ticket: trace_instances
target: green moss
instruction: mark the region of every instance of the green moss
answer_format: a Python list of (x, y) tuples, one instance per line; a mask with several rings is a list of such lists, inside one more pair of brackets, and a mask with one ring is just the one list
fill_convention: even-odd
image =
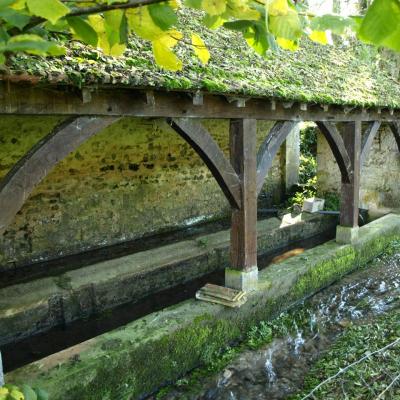
[[(234, 352), (231, 348), (249, 340), (252, 329), (261, 321), (269, 321), (295, 304), (348, 273), (367, 264), (374, 257), (385, 252), (399, 251), (400, 237), (397, 226), (398, 217), (389, 216), (380, 223), (363, 228), (362, 241), (356, 246), (339, 246), (332, 242), (311, 250), (284, 263), (272, 267), (260, 274), (260, 290), (251, 295), (246, 304), (237, 310), (224, 309), (207, 304), (189, 301), (168, 309), (158, 314), (152, 314), (125, 327), (100, 337), (86, 350), (80, 351), (80, 358), (66, 361), (60, 368), (53, 368), (47, 372), (39, 365), (22, 369), (7, 377), (8, 381), (18, 383), (20, 377), (29, 384), (37, 385), (46, 389), (54, 400), (97, 400), (137, 398), (177, 379), (197, 367), (221, 368)], [(270, 340), (269, 330), (263, 329), (264, 340)], [(275, 330), (285, 329), (284, 321), (280, 321)], [(257, 339), (252, 343), (257, 346)], [(155, 323), (158, 318), (163, 318)]]
[(202, 14), (196, 11), (184, 9), (180, 14), (180, 27), (187, 39), (193, 31), (200, 34), (209, 48), (211, 55), (210, 62), (204, 67), (195, 56), (190, 46), (181, 42), (177, 47), (178, 56), (183, 59), (184, 67), (182, 71), (176, 72), (162, 70), (155, 64), (150, 44), (133, 36), (124, 56), (118, 58), (106, 57), (98, 50), (90, 48), (76, 42), (69, 43), (66, 58), (44, 58), (22, 55), (15, 56), (10, 60), (9, 69), (15, 73), (23, 71), (41, 78), (42, 83), (61, 82), (79, 87), (87, 85), (110, 84), (121, 86), (163, 88), (173, 90), (193, 90), (202, 89), (210, 92), (260, 97), (275, 97), (284, 100), (369, 106), (400, 107), (400, 86), (396, 78), (391, 75), (394, 70), (395, 61), (370, 47), (356, 42), (351, 44), (338, 43), (334, 46), (323, 46), (310, 42), (306, 39), (302, 40), (300, 51), (292, 52), (280, 50), (275, 53), (270, 53), (264, 58), (256, 54), (246, 43), (241, 34), (221, 28), (215, 31), (205, 28), (200, 22)]
[[(232, 357), (224, 357), (225, 352), (235, 355), (230, 346), (247, 338), (257, 322), (268, 320), (276, 316), (293, 302), (303, 298), (328, 285), (350, 272), (364, 265), (371, 257), (380, 254), (390, 248), (394, 240), (400, 240), (400, 236), (391, 236), (368, 243), (368, 255), (364, 256), (365, 248), (357, 250), (350, 246), (343, 247), (336, 253), (334, 258), (327, 259), (310, 267), (307, 273), (301, 276), (293, 288), (291, 296), (284, 296), (274, 301), (265, 298), (253, 308), (252, 312), (237, 319), (225, 319), (206, 314), (195, 319), (192, 324), (158, 340), (149, 342), (132, 353), (119, 354), (114, 357), (110, 353), (110, 360), (119, 360), (116, 364), (106, 365), (97, 371), (97, 378), (75, 397), (73, 392), (69, 393), (68, 399), (72, 400), (84, 398), (89, 400), (101, 398), (108, 399), (115, 399), (118, 394), (119, 399), (129, 398), (132, 394), (134, 399), (142, 394), (151, 392), (155, 386), (175, 381), (179, 377), (196, 367), (215, 364), (211, 370), (222, 368)], [(121, 385), (115, 386), (115, 376), (124, 377), (121, 381)], [(215, 354), (222, 354), (221, 360), (214, 361)], [(286, 326), (282, 320), (279, 326)], [(220, 349), (225, 349), (223, 354)], [(135, 371), (134, 375), (129, 371)]]

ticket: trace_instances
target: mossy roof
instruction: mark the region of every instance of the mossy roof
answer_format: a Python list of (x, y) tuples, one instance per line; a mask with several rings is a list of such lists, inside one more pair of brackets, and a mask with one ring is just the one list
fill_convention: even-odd
[[(186, 44), (178, 45), (177, 52), (184, 61), (184, 69), (179, 72), (172, 72), (161, 69), (155, 64), (149, 43), (133, 37), (123, 57), (116, 58), (104, 56), (100, 51), (73, 41), (69, 43), (66, 56), (59, 58), (44, 58), (22, 55), (15, 56), (11, 59), (10, 68), (13, 81), (29, 80), (34, 83), (43, 84), (63, 84), (79, 86), (96, 85), (112, 85), (117, 87), (154, 88), (172, 90), (197, 90), (250, 97), (263, 97), (315, 103), (374, 106), (400, 108), (400, 82), (389, 73), (394, 63), (382, 57), (376, 49), (360, 44), (338, 44), (334, 46), (322, 46), (303, 39), (299, 50), (294, 52), (280, 50), (264, 58), (255, 53), (245, 42), (241, 34), (221, 28), (215, 31), (206, 29), (200, 22), (200, 13), (185, 10), (180, 16), (181, 29), (186, 33), (193, 31), (200, 33), (210, 50), (211, 58), (207, 66), (203, 66)], [(11, 79), (3, 75), (2, 79)]]

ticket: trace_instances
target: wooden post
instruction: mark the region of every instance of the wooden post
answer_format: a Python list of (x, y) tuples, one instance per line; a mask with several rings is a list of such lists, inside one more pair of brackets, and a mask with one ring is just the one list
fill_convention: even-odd
[(257, 259), (257, 173), (256, 146), (256, 120), (252, 119), (232, 119), (230, 122), (230, 147), (231, 163), (240, 180), (241, 192), (242, 199), (240, 208), (232, 208), (231, 247), (231, 268), (226, 270), (225, 279), (225, 283), (227, 287), (248, 291), (256, 289), (258, 276)]
[(338, 228), (336, 241), (340, 243), (354, 243), (358, 238), (358, 226), (359, 204), (360, 178), (360, 174), (361, 168), (360, 164), (361, 142), (361, 122), (353, 122), (345, 123), (343, 130), (343, 139), (351, 164), (347, 180), (342, 174), (341, 198), (340, 225)]

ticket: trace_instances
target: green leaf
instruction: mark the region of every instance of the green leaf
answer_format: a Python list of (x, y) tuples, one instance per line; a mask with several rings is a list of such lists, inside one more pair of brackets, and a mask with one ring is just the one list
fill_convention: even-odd
[(30, 20), (31, 17), (22, 13), (17, 11), (10, 8), (4, 8), (6, 9), (0, 11), (0, 18), (4, 20), (9, 24), (14, 27), (16, 27), (21, 30), (27, 25)]
[(243, 35), (248, 44), (260, 55), (264, 56), (270, 47), (270, 42), (268, 36), (268, 34), (265, 29), (265, 26), (260, 24), (253, 24), (253, 26), (247, 29)]
[(48, 396), (47, 392), (42, 389), (38, 388), (33, 388), (37, 395), (37, 400), (49, 400), (49, 396)]
[(223, 24), (225, 28), (232, 30), (243, 31), (244, 31), (248, 28), (253, 26), (254, 25), (254, 21), (242, 20), (238, 20), (236, 21), (232, 21), (226, 22)]
[(105, 29), (108, 41), (111, 49), (115, 44), (121, 44), (126, 43), (127, 39), (127, 24), (125, 14), (122, 10), (113, 10), (104, 13)]
[(362, 23), (358, 34), (360, 39), (378, 46), (384, 46), (394, 50), (400, 51), (400, 4), (399, 0), (375, 0), (368, 10), (368, 11)]
[(204, 25), (210, 29), (216, 29), (224, 24), (224, 20), (225, 21), (221, 16), (217, 15), (212, 16), (208, 14), (206, 14), (203, 19), (202, 22)]
[(32, 388), (27, 385), (22, 385), (21, 388), (22, 392), (24, 396), (24, 400), (37, 400), (38, 398), (36, 393)]
[(2, 10), (8, 7), (8, 6), (13, 4), (17, 0), (0, 0), (0, 10)]
[(197, 9), (201, 10), (202, 8), (202, 0), (185, 0), (184, 3), (186, 7)]
[(69, 13), (70, 9), (58, 0), (27, 0), (26, 3), (31, 13), (37, 16), (44, 18), (48, 20), (54, 24), (61, 18)]
[(226, 9), (226, 0), (203, 0), (202, 3), (202, 7), (208, 14), (213, 15), (219, 15), (224, 13)]
[(5, 42), (9, 40), (9, 35), (5, 28), (2, 26), (0, 26), (0, 42)]
[(36, 55), (55, 55), (53, 56), (62, 55), (65, 53), (65, 49), (57, 45), (53, 42), (47, 41), (41, 37), (36, 35), (30, 34), (21, 34), (23, 35), (18, 35), (11, 38), (6, 45), (4, 51), (16, 52), (21, 51)]
[(347, 28), (355, 30), (357, 25), (353, 18), (338, 16), (340, 15), (332, 15), (328, 14), (326, 15), (314, 17), (311, 21), (310, 27), (314, 31), (325, 31), (329, 30), (336, 34), (340, 35), (344, 33)]
[(67, 21), (69, 25), (72, 29), (77, 38), (81, 39), (84, 42), (96, 48), (98, 41), (98, 37), (97, 33), (89, 23), (84, 19), (80, 17), (67, 17)]
[(148, 7), (150, 15), (156, 25), (160, 27), (163, 30), (167, 30), (177, 23), (177, 16), (174, 10), (167, 2), (153, 4)]
[(269, 28), (271, 32), (277, 37), (278, 37), (294, 41), (300, 38), (302, 34), (302, 28), (300, 20), (297, 12), (292, 9), (288, 9), (288, 13), (286, 15), (272, 16), (269, 17)]

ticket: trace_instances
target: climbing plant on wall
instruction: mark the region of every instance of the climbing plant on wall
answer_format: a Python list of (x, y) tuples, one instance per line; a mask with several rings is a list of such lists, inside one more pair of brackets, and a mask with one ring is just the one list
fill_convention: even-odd
[(364, 16), (345, 17), (336, 15), (316, 16), (308, 12), (304, 2), (297, 0), (181, 0), (160, 1), (156, 0), (0, 0), (0, 64), (6, 64), (8, 55), (18, 52), (24, 52), (35, 55), (56, 56), (64, 54), (66, 40), (78, 40), (92, 46), (101, 48), (105, 54), (115, 56), (122, 55), (128, 43), (129, 34), (133, 34), (151, 42), (155, 61), (161, 67), (171, 70), (179, 70), (183, 68), (183, 63), (174, 51), (174, 47), (180, 42), (189, 45), (202, 63), (207, 64), (210, 54), (205, 43), (198, 32), (192, 32), (188, 37), (177, 29), (179, 9), (184, 6), (204, 11), (203, 23), (207, 28), (216, 29), (222, 26), (242, 33), (249, 46), (262, 56), (268, 57), (268, 52), (279, 47), (293, 51), (298, 48), (302, 36), (308, 36), (311, 40), (323, 44), (330, 44), (332, 35), (342, 35), (352, 32), (365, 42), (395, 50), (400, 51), (400, 0), (376, 0), (368, 7)]

